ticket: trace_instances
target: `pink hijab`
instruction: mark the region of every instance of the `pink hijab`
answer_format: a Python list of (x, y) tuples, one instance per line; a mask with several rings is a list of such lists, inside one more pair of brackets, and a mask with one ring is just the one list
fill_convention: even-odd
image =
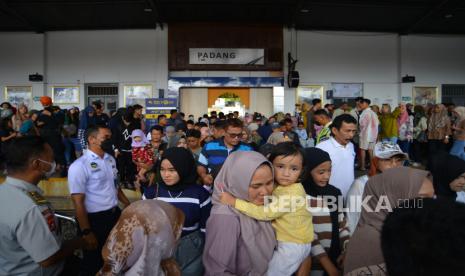
[(404, 123), (408, 121), (409, 117), (409, 115), (405, 104), (401, 104), (405, 110), (400, 114), (398, 121), (398, 126), (399, 130), (400, 128)]

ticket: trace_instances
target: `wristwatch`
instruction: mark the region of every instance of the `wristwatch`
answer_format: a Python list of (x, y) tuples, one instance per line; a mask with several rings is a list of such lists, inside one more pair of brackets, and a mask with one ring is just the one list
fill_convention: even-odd
[(81, 231), (82, 236), (85, 236), (91, 233), (92, 231), (92, 230), (88, 228)]

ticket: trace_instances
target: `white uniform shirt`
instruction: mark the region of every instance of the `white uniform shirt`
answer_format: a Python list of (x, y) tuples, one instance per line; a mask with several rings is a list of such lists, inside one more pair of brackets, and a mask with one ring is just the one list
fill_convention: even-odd
[(321, 149), (327, 152), (330, 156), (332, 165), (331, 176), (329, 182), (332, 185), (338, 188), (341, 192), (345, 199), (348, 191), (354, 180), (354, 167), (355, 153), (353, 144), (349, 143), (345, 146), (339, 144), (332, 136), (330, 139), (319, 143), (316, 147)]
[(87, 212), (92, 213), (108, 210), (114, 207), (118, 204), (117, 193), (117, 171), (115, 158), (106, 153), (103, 158), (101, 158), (90, 150), (88, 150), (70, 166), (68, 174), (68, 180), (69, 190), (71, 194), (85, 194), (85, 205)]
[(346, 200), (346, 207), (348, 210), (346, 214), (347, 222), (349, 229), (351, 234), (353, 234), (358, 223), (360, 216), (362, 208), (363, 194), (365, 187), (369, 179), (368, 175), (364, 175), (357, 178), (349, 189)]

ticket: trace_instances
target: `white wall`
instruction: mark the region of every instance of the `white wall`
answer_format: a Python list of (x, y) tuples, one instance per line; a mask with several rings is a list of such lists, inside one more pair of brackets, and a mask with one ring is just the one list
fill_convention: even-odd
[(402, 95), (411, 97), (413, 86), (437, 86), (439, 89), (439, 98), (441, 98), (441, 84), (465, 84), (465, 36), (432, 36), (423, 35), (421, 36), (402, 36), (402, 75), (415, 75), (417, 81), (413, 84), (402, 84)]
[[(315, 32), (290, 30), (284, 29), (285, 53), (291, 52), (294, 59), (297, 59), (296, 69), (300, 74), (300, 85), (324, 85), (324, 91), (331, 89), (331, 83), (364, 83), (364, 96), (382, 102), (391, 98), (396, 103), (400, 93), (400, 88), (398, 83), (399, 73), (398, 61), (399, 57), (398, 42), (398, 37), (394, 34), (361, 33), (327, 32)], [(285, 106), (286, 111), (294, 110), (295, 96), (295, 89), (286, 89)], [(324, 94), (324, 103), (328, 102)]]
[[(287, 73), (287, 53), (291, 52), (298, 61), (296, 69), (300, 72), (301, 85), (315, 84), (324, 86), (324, 90), (329, 90), (332, 82), (364, 82), (364, 96), (380, 103), (388, 101), (395, 105), (403, 96), (412, 97), (412, 86), (436, 86), (440, 89), (442, 84), (465, 84), (465, 36), (424, 36), (413, 35), (400, 37), (394, 34), (295, 31), (285, 28), (283, 32), (284, 37), (285, 77)], [(44, 34), (24, 33), (0, 33), (0, 100), (4, 99), (4, 87), (10, 85), (33, 85), (33, 96), (51, 94), (52, 85), (79, 85), (81, 89), (81, 107), (84, 106), (84, 83), (119, 83), (120, 98), (118, 104), (123, 105), (123, 85), (128, 84), (152, 84), (154, 88), (154, 96), (158, 96), (158, 89), (167, 89), (168, 70), (167, 27), (163, 30), (128, 30), (49, 32)], [(170, 73), (174, 76), (224, 76), (265, 77), (275, 74), (268, 72), (190, 71)], [(295, 89), (286, 88), (284, 92), (284, 112), (294, 112), (295, 96)], [(32, 83), (28, 81), (28, 75), (37, 72), (44, 75), (46, 83)], [(416, 76), (416, 84), (399, 84), (400, 78), (407, 74)], [(36, 101), (34, 108), (41, 107)]]
[[(4, 92), (6, 86), (33, 86), (33, 97), (43, 95), (44, 88), (43, 83), (39, 83), (29, 82), (28, 76), (37, 72), (42, 75), (44, 67), (43, 52), (43, 34), (21, 33), (0, 33), (0, 90), (1, 88), (0, 98), (3, 102), (5, 96)], [(39, 108), (40, 104), (36, 101), (33, 107)]]
[[(380, 104), (388, 102), (394, 105), (401, 101), (402, 96), (412, 97), (412, 86), (436, 86), (440, 89), (442, 84), (465, 84), (465, 36), (413, 36), (398, 36), (394, 34), (342, 32), (321, 32), (299, 31), (284, 29), (284, 51), (286, 63), (285, 69), (287, 74), (287, 53), (291, 52), (294, 58), (299, 60), (296, 67), (300, 74), (300, 85), (323, 85), (325, 91), (331, 88), (331, 82), (359, 82), (364, 83), (364, 96), (371, 99), (373, 103)], [(295, 102), (295, 89), (285, 88), (285, 111), (293, 111)], [(412, 84), (400, 84), (401, 77), (407, 74), (416, 76), (416, 82)], [(442, 96), (439, 92), (439, 101)]]
[(119, 83), (119, 105), (122, 106), (124, 102), (123, 88), (124, 84), (153, 84), (154, 97), (158, 97), (158, 89), (167, 89), (168, 70), (167, 49), (167, 30), (134, 30), (100, 31), (54, 32), (47, 33), (47, 59), (49, 94), (53, 85), (81, 85), (81, 107), (84, 103), (84, 83)]
[[(35, 95), (52, 94), (52, 86), (57, 85), (80, 85), (80, 107), (85, 107), (84, 83), (119, 83), (119, 105), (122, 106), (124, 101), (122, 92), (124, 84), (153, 84), (154, 97), (158, 97), (158, 89), (167, 89), (168, 72), (167, 29), (163, 30), (127, 30), (50, 32), (40, 35), (25, 33), (0, 33), (0, 84), (2, 88), (7, 85), (24, 85), (29, 83), (27, 79), (29, 74), (37, 72), (42, 73), (47, 82), (34, 84), (33, 90)], [(1, 100), (5, 96), (2, 92)]]

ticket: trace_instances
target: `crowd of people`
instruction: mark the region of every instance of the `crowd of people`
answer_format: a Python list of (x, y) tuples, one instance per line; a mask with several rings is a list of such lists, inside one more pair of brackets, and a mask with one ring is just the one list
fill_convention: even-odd
[[(155, 125), (148, 126), (140, 105), (129, 106), (106, 114), (101, 103), (97, 101), (80, 112), (78, 108), (63, 110), (53, 104), (49, 97), (41, 97), (42, 111), (34, 111), (21, 104), (17, 109), (8, 103), (1, 104), (0, 146), (7, 177), (0, 187), (0, 274), (31, 274), (60, 275), (67, 259), (77, 248), (84, 252), (78, 275), (391, 275), (421, 275), (456, 274), (463, 271), (464, 240), (456, 226), (465, 224), (465, 108), (445, 105), (415, 106), (401, 104), (392, 111), (389, 103), (378, 108), (365, 98), (357, 98), (353, 109), (346, 102), (337, 108), (330, 104), (323, 106), (317, 98), (311, 104), (303, 104), (295, 114), (276, 113), (268, 118), (258, 113), (248, 114), (213, 112), (198, 118), (171, 109), (169, 116), (159, 115)], [(79, 237), (63, 243), (59, 224), (51, 205), (37, 186), (40, 181), (57, 173), (66, 176), (79, 227)], [(130, 203), (122, 188), (135, 189), (142, 200)], [(429, 248), (437, 248), (443, 253), (439, 256)]]

